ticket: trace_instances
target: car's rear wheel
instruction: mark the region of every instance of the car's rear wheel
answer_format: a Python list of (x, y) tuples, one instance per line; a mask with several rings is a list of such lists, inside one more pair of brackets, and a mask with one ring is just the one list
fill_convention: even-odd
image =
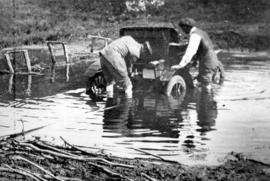
[(104, 96), (106, 89), (106, 82), (104, 76), (102, 72), (98, 72), (98, 73), (94, 75), (95, 76), (89, 78), (87, 84), (87, 88), (86, 92), (92, 99), (96, 99), (104, 97)]
[(182, 76), (178, 75), (174, 75), (169, 81), (166, 88), (166, 94), (167, 96), (180, 97), (185, 96), (187, 88), (186, 83)]

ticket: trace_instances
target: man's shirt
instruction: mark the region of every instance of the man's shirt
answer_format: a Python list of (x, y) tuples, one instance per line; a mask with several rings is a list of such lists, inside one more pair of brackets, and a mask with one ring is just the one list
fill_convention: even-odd
[(114, 51), (118, 53), (124, 58), (125, 58), (128, 56), (134, 56), (137, 58), (141, 57), (140, 56), (140, 52), (142, 47), (142, 44), (139, 43), (130, 36), (124, 36), (114, 41), (104, 48), (101, 52), (102, 54), (106, 56), (106, 52), (109, 51)]
[(191, 63), (191, 61), (193, 57), (196, 53), (199, 47), (201, 39), (201, 36), (193, 32), (196, 30), (196, 27), (193, 27), (190, 32), (190, 36), (188, 46), (185, 53), (180, 62), (180, 66), (182, 67), (186, 66), (190, 61)]

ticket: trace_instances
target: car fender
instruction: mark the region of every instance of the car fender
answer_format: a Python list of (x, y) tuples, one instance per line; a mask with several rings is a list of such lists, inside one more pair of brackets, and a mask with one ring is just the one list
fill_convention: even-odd
[(175, 71), (174, 75), (181, 75), (184, 79), (186, 83), (188, 88), (194, 88), (193, 78), (192, 77), (190, 73), (188, 68), (182, 68), (178, 69), (177, 71)]

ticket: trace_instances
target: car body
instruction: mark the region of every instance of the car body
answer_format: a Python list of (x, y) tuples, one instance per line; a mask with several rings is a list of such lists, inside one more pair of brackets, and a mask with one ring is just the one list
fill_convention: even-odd
[[(190, 74), (189, 73), (189, 69), (185, 68), (177, 70), (172, 70), (171, 66), (179, 63), (184, 53), (187, 46), (187, 41), (183, 41), (179, 33), (172, 25), (169, 24), (164, 26), (151, 26), (147, 25), (139, 26), (130, 26), (121, 28), (119, 32), (120, 37), (128, 35), (132, 36), (136, 40), (140, 43), (147, 41), (149, 41), (153, 52), (151, 57), (146, 60), (140, 59), (135, 62), (130, 73), (131, 80), (132, 80), (134, 85), (134, 89), (142, 85), (144, 85), (143, 82), (150, 82), (154, 84), (161, 83), (163, 89), (167, 95), (172, 95), (173, 91), (179, 95), (183, 95), (188, 87), (193, 87), (193, 82)], [(87, 88), (87, 92), (91, 97), (95, 97), (96, 93), (101, 93), (105, 86), (105, 81), (102, 75), (102, 71), (100, 67), (100, 63), (96, 61), (96, 63), (89, 67), (87, 75), (88, 77)], [(178, 76), (175, 78), (176, 74)]]

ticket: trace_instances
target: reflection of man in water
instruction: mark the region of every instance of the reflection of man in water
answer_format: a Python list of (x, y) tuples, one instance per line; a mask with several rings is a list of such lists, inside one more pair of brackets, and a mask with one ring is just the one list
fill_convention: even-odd
[[(179, 122), (182, 122), (183, 120), (181, 113), (182, 105), (181, 107), (182, 101), (169, 99), (167, 96), (150, 98), (143, 95), (139, 95), (135, 99), (131, 100), (124, 97), (107, 99), (106, 106), (104, 113), (104, 123), (103, 128), (112, 132), (121, 134), (123, 136), (132, 136), (141, 134), (141, 136), (154, 136), (174, 138), (179, 138), (179, 129), (178, 131)], [(149, 130), (149, 132), (140, 133), (138, 134), (137, 130), (141, 130), (144, 129)], [(153, 131), (160, 133), (154, 135)]]
[(198, 120), (197, 124), (202, 128), (197, 131), (200, 131), (203, 136), (206, 132), (213, 130), (212, 128), (215, 124), (215, 121), (217, 117), (217, 103), (213, 98), (213, 92), (209, 93), (210, 92), (205, 89), (202, 89), (199, 93), (197, 101), (197, 108)]
[(104, 122), (103, 128), (109, 130), (115, 133), (119, 133), (123, 135), (125, 135), (129, 134), (128, 123), (130, 119), (132, 119), (131, 109), (130, 109), (132, 105), (132, 99), (118, 98), (108, 98), (106, 102), (106, 107), (104, 111), (104, 118), (103, 122)]

